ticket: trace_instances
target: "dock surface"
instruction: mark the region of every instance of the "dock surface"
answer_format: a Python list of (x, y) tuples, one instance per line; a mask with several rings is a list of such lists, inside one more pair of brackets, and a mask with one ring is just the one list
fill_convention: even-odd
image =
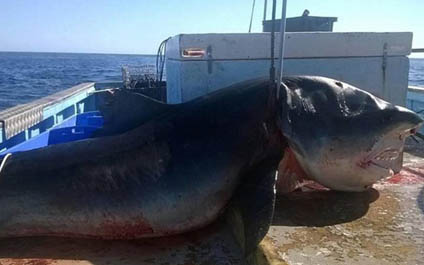
[(221, 223), (216, 224), (196, 232), (168, 238), (134, 241), (110, 241), (56, 238), (21, 238), (0, 240), (0, 265), (92, 264), (102, 265), (117, 264), (159, 264), (163, 265), (184, 264), (279, 264), (300, 265), (315, 264), (424, 264), (424, 143), (417, 144), (409, 140), (404, 153), (404, 167), (400, 174), (385, 182), (376, 185), (367, 192), (353, 193), (326, 191), (296, 192), (277, 196), (275, 216), (271, 228), (255, 254), (246, 262), (229, 228)]
[(373, 189), (362, 193), (348, 193), (328, 191), (317, 191), (305, 193), (292, 193), (285, 196), (279, 196), (276, 205), (276, 214), (274, 218), (274, 223), (266, 237), (260, 245), (269, 264), (288, 264), (292, 265), (311, 264), (416, 264), (424, 264), (424, 143), (418, 144), (408, 140), (404, 155), (404, 167), (398, 175), (385, 182), (375, 185)]

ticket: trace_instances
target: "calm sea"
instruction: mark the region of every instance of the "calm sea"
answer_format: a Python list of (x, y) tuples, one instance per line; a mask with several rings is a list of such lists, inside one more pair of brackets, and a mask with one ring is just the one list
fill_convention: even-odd
[[(121, 66), (126, 65), (155, 64), (155, 56), (147, 55), (125, 55), (103, 54), (81, 54), (59, 53), (14, 53), (0, 52), (0, 110), (34, 100), (84, 82), (91, 81), (97, 82), (102, 81), (121, 81)], [(409, 79), (411, 85), (424, 86), (424, 59), (411, 59)]]
[(410, 62), (409, 81), (409, 85), (415, 86), (419, 86), (424, 87), (424, 58), (416, 59), (411, 57)]
[(126, 65), (131, 65), (154, 64), (156, 60), (156, 56), (146, 55), (126, 55), (104, 54), (82, 54), (60, 53), (16, 53), (0, 52), (0, 110), (13, 106), (31, 101), (73, 86), (83, 82), (92, 81), (96, 82), (105, 81), (122, 81), (121, 66)]

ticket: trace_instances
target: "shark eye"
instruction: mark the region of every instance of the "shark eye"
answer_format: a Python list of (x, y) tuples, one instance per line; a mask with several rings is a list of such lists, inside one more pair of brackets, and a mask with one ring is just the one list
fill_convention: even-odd
[(341, 88), (343, 88), (343, 84), (339, 81), (336, 81), (335, 84)]

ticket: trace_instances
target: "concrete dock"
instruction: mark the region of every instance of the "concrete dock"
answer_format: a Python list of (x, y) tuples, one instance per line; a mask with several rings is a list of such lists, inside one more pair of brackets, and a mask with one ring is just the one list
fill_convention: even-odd
[(322, 191), (318, 191), (311, 193), (294, 193), (278, 198), (274, 223), (266, 237), (261, 244), (262, 253), (268, 264), (288, 264), (292, 265), (313, 264), (424, 264), (424, 153), (416, 146), (404, 155), (404, 168), (399, 175), (386, 182), (377, 185), (370, 191), (363, 193), (345, 193)]
[(401, 173), (387, 181), (375, 185), (373, 189), (362, 193), (351, 193), (328, 191), (295, 192), (277, 196), (275, 216), (271, 228), (254, 255), (245, 260), (229, 228), (220, 222), (196, 232), (174, 237), (146, 240), (124, 241), (108, 241), (81, 239), (47, 238), (21, 238), (0, 240), (0, 265), (95, 264), (99, 265), (116, 264), (159, 264), (163, 265), (184, 264), (287, 264), (291, 265), (328, 264), (424, 264), (424, 143), (417, 144), (410, 140), (406, 146), (404, 157), (404, 167)]

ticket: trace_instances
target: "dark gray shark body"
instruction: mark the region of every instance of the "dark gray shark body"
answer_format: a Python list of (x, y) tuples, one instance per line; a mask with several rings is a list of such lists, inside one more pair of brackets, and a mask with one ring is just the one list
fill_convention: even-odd
[[(61, 236), (112, 239), (128, 239), (164, 236), (185, 232), (205, 226), (221, 215), (230, 201), (245, 201), (234, 199), (234, 194), (241, 183), (255, 183), (247, 186), (247, 190), (263, 185), (267, 187), (262, 195), (239, 192), (240, 196), (253, 197), (257, 206), (255, 211), (262, 211), (261, 220), (271, 221), (274, 193), (275, 171), (284, 149), (281, 135), (275, 126), (266, 122), (268, 93), (267, 82), (255, 81), (231, 88), (192, 102), (175, 106), (168, 106), (151, 100), (143, 96), (123, 91), (113, 96), (118, 104), (132, 104), (119, 101), (125, 98), (136, 98), (132, 109), (124, 119), (114, 120), (105, 112), (106, 125), (104, 130), (98, 133), (107, 136), (70, 143), (55, 145), (40, 149), (14, 154), (8, 159), (0, 176), (0, 237), (27, 236)], [(148, 103), (156, 114), (154, 118), (134, 115), (137, 111), (148, 112)]]
[[(391, 128), (395, 129), (405, 122), (415, 128), (420, 122), (413, 113), (384, 104), (377, 100), (367, 101), (371, 95), (359, 90), (352, 94), (352, 103), (338, 101), (338, 95), (344, 88), (337, 85), (334, 80), (305, 77), (285, 78), (286, 89), (282, 90), (281, 99), (272, 110), (269, 106), (270, 84), (267, 80), (257, 80), (241, 83), (184, 104), (168, 106), (133, 93), (120, 91), (107, 100), (113, 100), (104, 111), (106, 123), (104, 130), (98, 133), (104, 137), (57, 145), (15, 154), (7, 160), (0, 176), (0, 237), (29, 236), (62, 236), (125, 239), (162, 236), (190, 231), (211, 223), (227, 209), (235, 210), (241, 218), (247, 248), (251, 249), (266, 233), (273, 215), (275, 172), (288, 144), (294, 151), (308, 172), (308, 157), (315, 157), (323, 147), (327, 147), (327, 138), (340, 141), (355, 141), (359, 137), (375, 138)], [(350, 118), (355, 126), (362, 126), (361, 135), (355, 135), (350, 128)], [(123, 113), (121, 120), (114, 113)], [(334, 152), (340, 152), (334, 145)]]

